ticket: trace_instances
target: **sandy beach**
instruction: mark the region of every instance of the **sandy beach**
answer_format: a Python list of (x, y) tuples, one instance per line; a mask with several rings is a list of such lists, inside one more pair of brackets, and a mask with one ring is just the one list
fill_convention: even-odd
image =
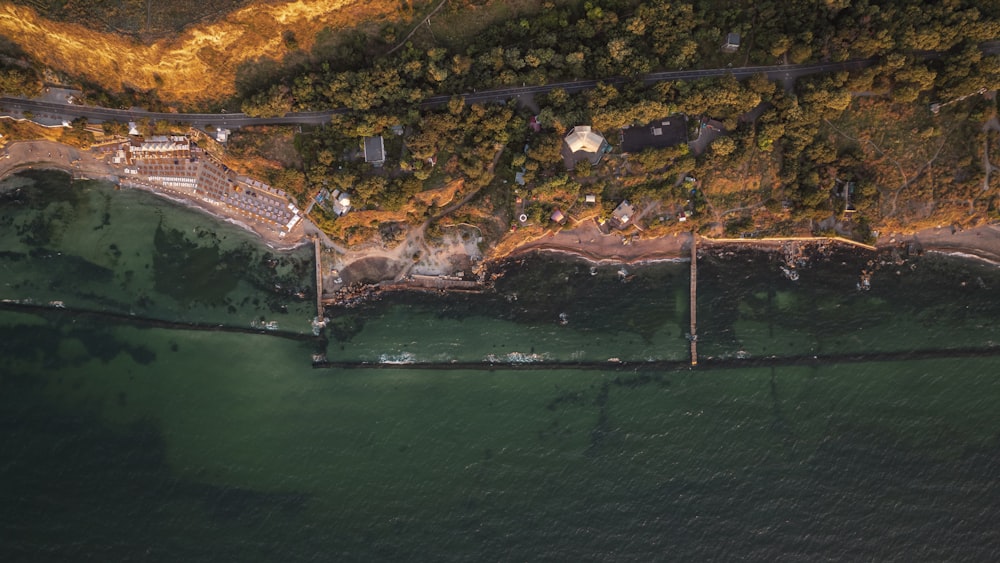
[[(89, 179), (105, 181), (124, 186), (118, 169), (107, 162), (104, 155), (94, 150), (84, 150), (52, 141), (38, 140), (14, 142), (7, 146), (4, 152), (7, 156), (0, 158), (0, 179), (27, 170), (58, 170), (68, 173), (75, 179)], [(136, 184), (130, 188), (142, 190), (212, 216), (218, 220), (235, 225), (259, 236), (267, 246), (276, 250), (289, 250), (307, 243), (302, 223), (284, 236), (280, 236), (280, 229), (258, 223), (241, 216), (237, 211), (169, 189)]]
[[(793, 237), (758, 239), (717, 239), (698, 237), (698, 247), (747, 246), (763, 249), (778, 249), (789, 243), (812, 244), (848, 244), (875, 251), (895, 247), (915, 245), (915, 250), (965, 256), (1000, 265), (1000, 225), (989, 224), (963, 230), (943, 227), (922, 230), (914, 233), (894, 233), (881, 235), (874, 246), (835, 237)], [(571, 229), (566, 229), (522, 245), (507, 256), (515, 256), (536, 251), (571, 254), (595, 263), (637, 263), (658, 260), (684, 260), (689, 258), (691, 235), (686, 233), (651, 239), (633, 240), (625, 245), (621, 234), (604, 234), (590, 221)]]
[(594, 263), (636, 263), (657, 260), (672, 260), (683, 259), (689, 256), (691, 237), (686, 233), (651, 239), (631, 239), (626, 245), (621, 234), (616, 233), (606, 234), (602, 233), (593, 221), (585, 221), (573, 228), (559, 231), (519, 246), (507, 256), (498, 259), (516, 256), (535, 251), (556, 252), (575, 255)]
[(64, 171), (74, 176), (113, 181), (117, 180), (117, 173), (114, 168), (96, 156), (93, 152), (50, 141), (39, 140), (35, 141), (19, 141), (7, 145), (3, 151), (4, 157), (0, 159), (0, 179), (18, 172), (33, 169), (51, 169)]
[(922, 230), (911, 234), (894, 233), (880, 237), (878, 242), (878, 246), (892, 246), (900, 244), (914, 244), (926, 252), (937, 252), (974, 258), (994, 264), (1000, 265), (1000, 225), (990, 224), (970, 229), (962, 229), (947, 227), (940, 227)]

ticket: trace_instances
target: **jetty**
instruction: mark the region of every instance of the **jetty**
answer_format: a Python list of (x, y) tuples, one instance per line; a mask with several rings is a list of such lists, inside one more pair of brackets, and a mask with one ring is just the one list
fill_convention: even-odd
[(457, 276), (433, 276), (427, 275), (411, 274), (402, 279), (393, 281), (384, 281), (379, 283), (379, 289), (384, 290), (405, 290), (414, 289), (437, 290), (455, 290), (476, 291), (482, 288), (477, 281), (467, 280)]
[(315, 262), (316, 288), (317, 320), (322, 320), (324, 317), (323, 291), (322, 276), (321, 244), (318, 236), (314, 236), (313, 239), (314, 244)]
[(697, 346), (697, 239), (696, 235), (692, 230), (690, 247), (691, 253), (690, 278), (690, 335), (689, 335), (691, 355), (691, 365), (695, 367), (698, 363)]

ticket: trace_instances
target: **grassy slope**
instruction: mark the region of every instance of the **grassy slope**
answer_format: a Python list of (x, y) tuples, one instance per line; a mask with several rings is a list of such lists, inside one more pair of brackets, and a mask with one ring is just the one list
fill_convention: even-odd
[(34, 8), (43, 17), (59, 22), (80, 24), (96, 30), (148, 36), (180, 31), (189, 25), (220, 18), (231, 12), (251, 4), (275, 3), (258, 0), (175, 0), (169, 2), (155, 2), (151, 0), (87, 0), (80, 2), (67, 2), (63, 0), (11, 0), (12, 4)]
[(96, 31), (84, 25), (57, 22), (40, 17), (33, 9), (6, 4), (0, 7), (0, 34), (10, 39), (41, 64), (90, 81), (113, 91), (128, 86), (141, 90), (157, 89), (163, 99), (184, 103), (202, 103), (224, 99), (234, 94), (237, 72), (241, 64), (262, 57), (279, 59), (290, 52), (281, 34), (286, 31), (293, 31), (301, 50), (311, 49), (317, 32), (327, 27), (341, 29), (357, 26), (363, 23), (404, 18), (409, 15), (398, 0), (298, 0), (293, 2), (248, 7), (234, 12), (214, 23), (193, 26), (178, 35), (145, 44), (120, 34)]

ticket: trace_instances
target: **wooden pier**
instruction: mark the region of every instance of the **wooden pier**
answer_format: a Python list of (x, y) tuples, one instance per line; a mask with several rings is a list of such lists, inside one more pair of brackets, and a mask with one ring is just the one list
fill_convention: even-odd
[(316, 286), (317, 319), (322, 320), (324, 316), (323, 292), (322, 277), (321, 244), (318, 236), (313, 238), (315, 257)]
[(692, 231), (691, 236), (690, 294), (690, 335), (689, 335), (691, 354), (691, 365), (695, 367), (698, 363), (697, 346), (697, 239), (696, 234)]

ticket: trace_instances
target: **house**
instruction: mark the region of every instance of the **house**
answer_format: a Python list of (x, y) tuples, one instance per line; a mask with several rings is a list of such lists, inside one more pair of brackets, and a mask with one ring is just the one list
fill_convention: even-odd
[(216, 130), (216, 141), (220, 143), (226, 143), (230, 134), (231, 134), (231, 130), (226, 128), (220, 128)]
[(128, 151), (129, 162), (140, 160), (161, 158), (166, 159), (187, 159), (191, 157), (191, 143), (185, 136), (153, 136), (145, 139), (133, 139), (125, 145)]
[(128, 130), (129, 128), (128, 135), (131, 136), (140, 136), (140, 131), (139, 131), (136, 123), (132, 121), (128, 121)]
[(565, 220), (565, 215), (559, 209), (555, 209), (549, 218), (554, 222), (561, 223)]
[(587, 160), (594, 166), (602, 159), (603, 155), (611, 150), (610, 146), (602, 135), (588, 126), (575, 126), (564, 139), (562, 146), (562, 154), (566, 168), (570, 170), (574, 169), (578, 163)]
[(536, 133), (541, 131), (541, 125), (538, 120), (538, 116), (530, 116), (528, 123), (529, 127)]
[(622, 229), (628, 226), (633, 218), (635, 213), (634, 209), (626, 199), (613, 210), (611, 218), (613, 225)]
[(630, 126), (621, 130), (621, 149), (623, 153), (636, 153), (648, 148), (667, 148), (688, 142), (687, 116), (680, 114), (671, 116), (656, 120), (643, 126)]
[(596, 203), (597, 199), (595, 194), (585, 194), (584, 199), (585, 203)]
[(726, 53), (735, 53), (739, 49), (740, 45), (741, 38), (738, 33), (728, 33), (726, 39), (726, 40), (722, 47), (722, 51)]
[(379, 135), (374, 137), (364, 137), (364, 152), (365, 162), (373, 164), (376, 167), (381, 167), (385, 161), (385, 153), (383, 136)]
[(351, 206), (351, 201), (349, 195), (345, 192), (340, 192), (339, 190), (335, 190), (332, 194), (332, 200), (330, 206), (332, 211), (338, 216), (342, 216), (350, 210)]

